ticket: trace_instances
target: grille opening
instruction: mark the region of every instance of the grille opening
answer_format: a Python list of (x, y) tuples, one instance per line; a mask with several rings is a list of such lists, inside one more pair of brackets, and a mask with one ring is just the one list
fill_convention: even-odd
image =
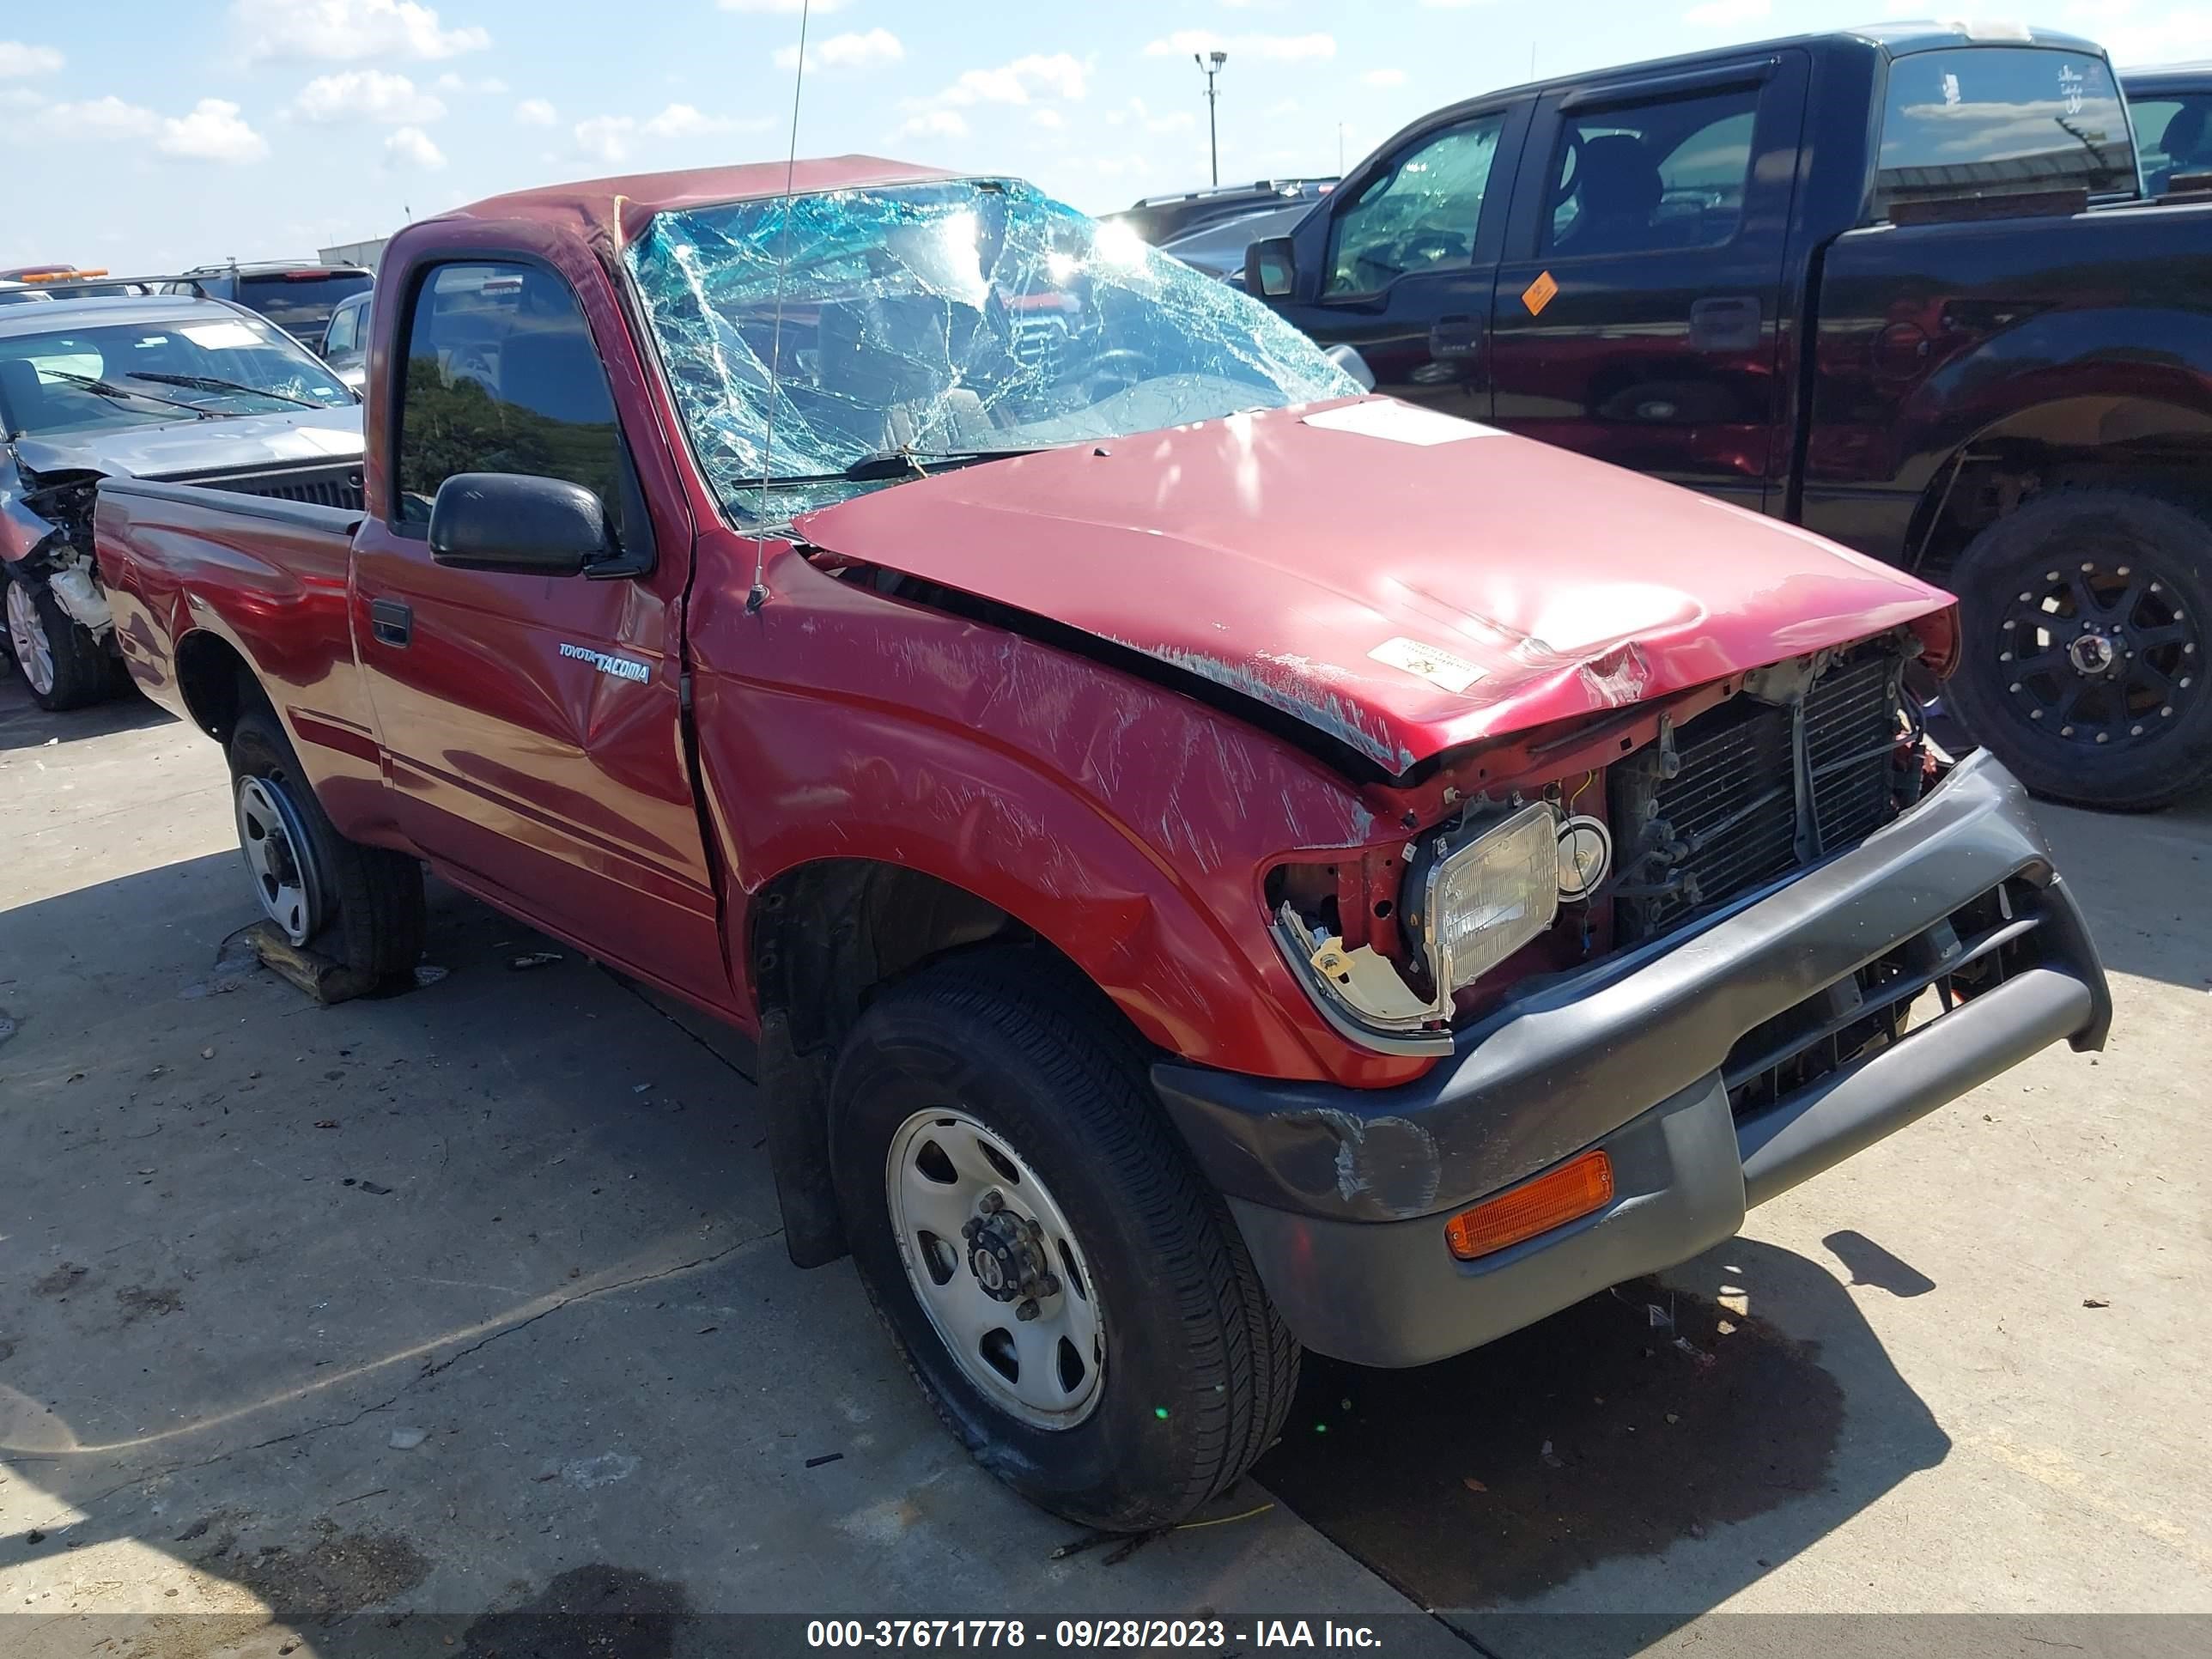
[(1795, 702), (1777, 704), (1741, 695), (1674, 730), (1671, 748), (1652, 744), (1611, 769), (1611, 811), (1624, 850), (1621, 875), (1614, 890), (1619, 934), (1625, 942), (1649, 939), (1826, 854), (1852, 846), (1897, 814), (1917, 770), (1906, 763), (1899, 656), (1875, 645), (1828, 665)]
[(2013, 879), (1990, 890), (1845, 977), (1750, 1030), (1733, 1046), (1723, 1069), (1733, 1114), (1739, 1122), (1756, 1117), (1828, 1076), (1875, 1054), (2039, 961), (2040, 894), (2027, 882)]

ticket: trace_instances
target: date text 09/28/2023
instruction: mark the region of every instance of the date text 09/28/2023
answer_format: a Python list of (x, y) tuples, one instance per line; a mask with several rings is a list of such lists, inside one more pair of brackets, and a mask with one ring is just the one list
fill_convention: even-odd
[(1376, 1649), (1382, 1644), (1372, 1626), (1304, 1619), (1061, 1619), (1048, 1627), (1017, 1619), (811, 1620), (806, 1628), (808, 1648), (1022, 1649), (1031, 1647), (1057, 1650), (1176, 1649), (1214, 1650), (1226, 1647)]

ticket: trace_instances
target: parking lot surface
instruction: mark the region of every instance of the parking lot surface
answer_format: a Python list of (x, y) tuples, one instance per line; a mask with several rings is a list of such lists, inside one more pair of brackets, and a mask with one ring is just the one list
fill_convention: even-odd
[[(1285, 1441), (1201, 1528), (1054, 1559), (1075, 1529), (1029, 1509), (969, 1465), (921, 1403), (845, 1265), (802, 1274), (785, 1260), (743, 1045), (469, 900), (434, 886), (427, 982), (404, 995), (320, 1009), (221, 947), (252, 919), (216, 746), (136, 700), (49, 717), (0, 680), (0, 1644), (12, 1652), (190, 1655), (346, 1651), (346, 1614), (450, 1614), (427, 1650), (559, 1652), (555, 1613), (577, 1608), (628, 1620), (629, 1652), (695, 1652), (726, 1612), (1392, 1615), (1395, 1650), (1632, 1651), (1657, 1644), (1761, 1650), (1778, 1627), (1720, 1615), (1887, 1612), (2010, 1616), (1903, 1641), (1899, 1651), (2081, 1639), (2082, 1614), (2212, 1614), (2212, 1500), (2202, 1476), (2203, 1378), (2212, 1368), (2212, 1208), (2206, 1202), (2212, 939), (2201, 926), (2212, 802), (2140, 820), (2045, 812), (2062, 866), (2087, 903), (2119, 1000), (2112, 1045), (2099, 1058), (2051, 1052), (1754, 1214), (1743, 1237), (1654, 1283), (1625, 1287), (1482, 1352), (1419, 1372), (1376, 1374), (1314, 1360)], [(2142, 1652), (2187, 1651), (2208, 1626), (2173, 1620), (2094, 1626)]]

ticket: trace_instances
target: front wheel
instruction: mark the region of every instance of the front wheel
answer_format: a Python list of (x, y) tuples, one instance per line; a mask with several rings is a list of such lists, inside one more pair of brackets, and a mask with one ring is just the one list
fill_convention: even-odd
[(109, 658), (98, 639), (64, 611), (41, 576), (0, 576), (0, 586), (5, 586), (4, 606), (9, 647), (34, 700), (46, 710), (62, 711), (94, 702), (107, 696), (112, 686)]
[(1296, 1385), (1298, 1349), (1267, 1298), (1222, 1200), (1200, 1178), (1152, 1097), (1140, 1055), (1097, 994), (1035, 949), (995, 948), (945, 959), (885, 992), (863, 1015), (844, 1046), (832, 1087), (832, 1137), (840, 1204), (862, 1282), (938, 1414), (986, 1468), (1034, 1503), (1084, 1525), (1136, 1532), (1178, 1522), (1240, 1478), (1278, 1432)]
[(314, 949), (357, 973), (380, 982), (408, 975), (421, 954), (425, 928), (424, 892), (420, 863), (397, 853), (351, 842), (340, 834), (322, 809), (275, 714), (264, 706), (252, 706), (240, 715), (228, 739), (228, 752), (240, 852), (262, 911), (292, 945)]
[(2212, 775), (2212, 699), (2205, 693), (2203, 653), (2212, 616), (2212, 526), (2180, 505), (2128, 490), (2064, 489), (2030, 502), (1986, 529), (1967, 547), (1948, 580), (1960, 597), (1962, 659), (1944, 695), (1969, 732), (2039, 796), (2084, 807), (2138, 811), (2165, 806)]

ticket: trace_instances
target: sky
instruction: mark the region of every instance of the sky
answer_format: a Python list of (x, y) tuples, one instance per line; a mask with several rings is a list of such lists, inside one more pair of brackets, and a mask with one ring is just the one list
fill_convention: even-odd
[[(142, 274), (222, 259), (304, 256), (507, 190), (614, 173), (781, 158), (789, 146), (801, 0), (94, 0), (94, 4), (0, 7), (0, 147), (11, 183), (0, 226), (0, 267), (48, 260)], [(1501, 85), (1689, 50), (1941, 9), (1924, 0), (1585, 0), (1571, 7), (1520, 0), (812, 0), (797, 139), (800, 155), (862, 153), (1025, 178), (1090, 212), (1208, 180), (1206, 86), (1193, 52), (1227, 52), (1217, 84), (1222, 179), (1337, 173), (1427, 110)], [(2100, 39), (2122, 64), (2212, 58), (2212, 0), (2045, 0), (2026, 20)]]

